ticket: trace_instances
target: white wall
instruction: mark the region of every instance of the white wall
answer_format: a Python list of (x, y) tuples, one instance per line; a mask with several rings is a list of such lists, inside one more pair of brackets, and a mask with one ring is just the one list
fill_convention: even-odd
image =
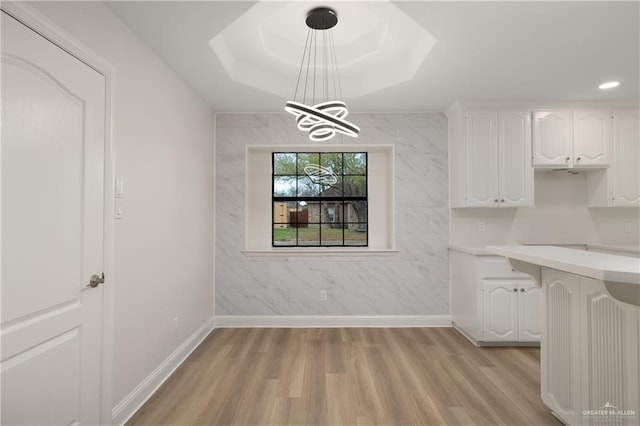
[[(214, 118), (208, 106), (187, 87), (100, 2), (46, 2), (31, 4), (43, 15), (108, 61), (115, 68), (115, 83), (113, 95), (113, 141), (115, 149), (116, 176), (125, 180), (124, 219), (115, 222), (115, 310), (113, 382), (113, 402), (116, 406), (213, 315), (213, 172)], [(173, 318), (178, 318), (177, 330), (173, 330)]]
[[(399, 253), (389, 256), (360, 257), (354, 256), (271, 257), (250, 256), (243, 254), (245, 239), (244, 215), (245, 203), (245, 145), (309, 145), (308, 137), (297, 131), (293, 115), (284, 114), (218, 114), (216, 138), (216, 315), (436, 315), (449, 314), (448, 287), (447, 128), (444, 114), (349, 114), (350, 120), (362, 128), (358, 139), (335, 137), (330, 144), (370, 144), (395, 144), (396, 226), (396, 243)], [(328, 302), (320, 302), (319, 295), (321, 288), (328, 291)]]
[[(490, 208), (460, 209), (451, 209), (451, 243), (474, 246), (501, 243), (534, 243), (573, 244), (596, 243), (615, 245), (638, 245), (639, 237), (639, 210), (634, 208), (587, 208), (586, 170), (574, 175), (565, 172), (535, 171), (535, 207), (494, 209)], [(631, 223), (631, 232), (625, 232), (624, 223)], [(485, 223), (485, 231), (479, 231), (478, 222)]]

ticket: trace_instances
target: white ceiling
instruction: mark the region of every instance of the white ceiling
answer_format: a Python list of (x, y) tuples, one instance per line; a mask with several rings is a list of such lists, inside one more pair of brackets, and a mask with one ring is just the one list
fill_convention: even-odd
[[(638, 101), (640, 89), (640, 4), (637, 0), (620, 2), (607, 1), (501, 2), (458, 2), (398, 1), (391, 4), (407, 15), (438, 41), (410, 80), (366, 95), (346, 99), (351, 111), (442, 111), (457, 100), (482, 101)], [(148, 46), (218, 112), (280, 112), (295, 90), (295, 79), (291, 80), (291, 90), (277, 95), (233, 80), (209, 45), (210, 41), (234, 22), (254, 6), (256, 2), (240, 1), (227, 2), (215, 1), (149, 1), (139, 2), (120, 1), (106, 3)], [(308, 9), (319, 6), (332, 6), (340, 14), (342, 1), (307, 1)], [(619, 79), (620, 87), (606, 91), (596, 88), (601, 82)], [(389, 66), (389, 56), (377, 53), (372, 68)], [(266, 87), (273, 83), (268, 77), (257, 75), (253, 86)], [(359, 6), (370, 9), (370, 2), (351, 2), (348, 7)], [(268, 7), (281, 8), (282, 2), (269, 2), (264, 17), (269, 17)], [(292, 13), (291, 21), (296, 23), (302, 18)], [(390, 19), (386, 13), (377, 19)]]

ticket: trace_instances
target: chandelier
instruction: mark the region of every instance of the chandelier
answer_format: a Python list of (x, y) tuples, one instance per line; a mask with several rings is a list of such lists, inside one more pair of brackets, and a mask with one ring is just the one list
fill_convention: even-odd
[[(313, 141), (325, 141), (330, 139), (338, 133), (357, 138), (360, 130), (357, 126), (345, 120), (348, 113), (346, 104), (338, 99), (342, 98), (341, 84), (338, 72), (333, 33), (329, 30), (337, 24), (338, 18), (335, 10), (325, 7), (320, 7), (311, 10), (307, 15), (306, 24), (309, 28), (307, 34), (293, 100), (286, 102), (285, 111), (295, 115), (298, 129), (309, 133), (309, 138)], [(302, 91), (300, 101), (298, 101), (299, 90)]]

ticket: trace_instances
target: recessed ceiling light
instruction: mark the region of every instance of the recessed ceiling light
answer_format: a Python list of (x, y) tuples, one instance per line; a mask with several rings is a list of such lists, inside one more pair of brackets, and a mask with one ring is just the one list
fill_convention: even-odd
[(606, 82), (599, 85), (599, 89), (608, 89), (616, 87), (621, 83), (618, 81), (609, 81), (611, 82)]

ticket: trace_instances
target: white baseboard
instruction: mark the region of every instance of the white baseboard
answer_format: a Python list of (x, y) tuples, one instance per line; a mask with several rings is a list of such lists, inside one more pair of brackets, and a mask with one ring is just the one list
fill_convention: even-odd
[(183, 343), (148, 376), (112, 409), (112, 425), (122, 425), (132, 417), (137, 411), (157, 390), (184, 361), (199, 345), (209, 334), (214, 329), (215, 317), (211, 317)]
[(362, 316), (355, 315), (339, 316), (256, 316), (230, 315), (228, 316), (215, 316), (215, 328), (325, 328), (348, 327), (378, 327), (382, 328), (393, 327), (451, 327), (451, 315), (396, 315)]

